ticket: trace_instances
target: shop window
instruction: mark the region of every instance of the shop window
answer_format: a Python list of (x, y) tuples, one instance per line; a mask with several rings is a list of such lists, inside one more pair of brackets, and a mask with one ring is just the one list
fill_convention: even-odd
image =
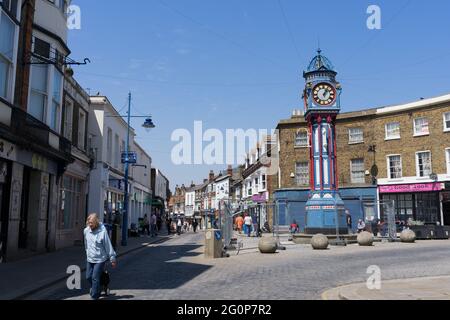
[(439, 220), (440, 211), (440, 207), (439, 194), (437, 193), (418, 193), (414, 195), (415, 197), (416, 214), (414, 220), (423, 222), (426, 224), (431, 224), (435, 225)]
[(74, 228), (76, 224), (78, 219), (82, 213), (84, 207), (84, 203), (82, 195), (81, 196), (83, 182), (68, 176), (64, 176), (63, 180), (63, 184), (61, 198), (60, 228), (66, 230)]

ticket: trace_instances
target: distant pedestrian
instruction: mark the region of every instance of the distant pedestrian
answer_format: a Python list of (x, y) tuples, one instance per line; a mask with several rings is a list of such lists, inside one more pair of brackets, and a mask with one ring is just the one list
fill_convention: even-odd
[(350, 210), (346, 210), (346, 220), (348, 231), (349, 234), (353, 234), (352, 217), (349, 211)]
[(151, 236), (153, 237), (157, 236), (157, 218), (155, 213), (153, 213), (150, 220)]
[(186, 221), (183, 226), (184, 233), (186, 233), (188, 229), (188, 224)]
[(91, 288), (90, 293), (91, 298), (95, 300), (99, 299), (101, 292), (101, 277), (106, 267), (106, 264), (109, 259), (113, 268), (115, 268), (117, 264), (116, 257), (116, 253), (113, 248), (105, 226), (99, 220), (98, 215), (93, 213), (88, 216), (86, 223), (86, 227), (84, 230), (84, 241), (87, 260), (86, 278)]
[(182, 224), (183, 226), (182, 221), (180, 218), (178, 218), (177, 223), (177, 234), (180, 235), (181, 235), (182, 229)]
[(169, 236), (171, 233), (172, 219), (170, 218), (168, 218), (166, 222), (167, 230)]
[(196, 233), (197, 232), (198, 222), (196, 219), (193, 221), (193, 225), (192, 223), (194, 233)]
[(144, 217), (143, 221), (143, 225), (144, 233), (147, 233), (147, 235), (150, 235), (150, 224), (147, 214), (145, 214)]
[(161, 215), (162, 214), (158, 213), (157, 218), (157, 223), (156, 221), (157, 227), (157, 232), (160, 232), (162, 224), (162, 220)]
[(376, 238), (378, 236), (379, 228), (379, 219), (375, 217), (372, 221), (371, 224), (373, 234)]
[(293, 221), (290, 227), (291, 234), (295, 234), (299, 232), (299, 226), (297, 222), (295, 221), (297, 220), (293, 220)]
[(237, 229), (239, 233), (240, 234), (241, 234), (244, 223), (244, 220), (242, 216), (238, 216), (236, 219), (236, 223)]
[(244, 224), (245, 224), (248, 237), (252, 236), (251, 235), (253, 220), (252, 222), (252, 217), (247, 214), (244, 219)]
[(361, 232), (365, 231), (366, 226), (363, 220), (361, 219), (359, 219), (357, 227), (358, 229), (358, 233), (362, 233)]

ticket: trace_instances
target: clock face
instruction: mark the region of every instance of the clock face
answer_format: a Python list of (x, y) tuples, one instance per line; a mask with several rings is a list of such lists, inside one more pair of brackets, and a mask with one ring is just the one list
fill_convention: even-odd
[(325, 106), (331, 105), (335, 100), (336, 96), (336, 92), (334, 88), (329, 84), (325, 83), (321, 83), (314, 87), (313, 92), (313, 98), (314, 100), (318, 105)]

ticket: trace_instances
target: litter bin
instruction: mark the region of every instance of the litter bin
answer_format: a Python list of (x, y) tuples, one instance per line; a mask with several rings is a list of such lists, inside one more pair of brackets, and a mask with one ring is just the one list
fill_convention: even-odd
[(214, 259), (223, 257), (222, 256), (223, 250), (223, 242), (221, 230), (215, 229), (210, 229), (206, 231), (205, 236), (205, 257)]

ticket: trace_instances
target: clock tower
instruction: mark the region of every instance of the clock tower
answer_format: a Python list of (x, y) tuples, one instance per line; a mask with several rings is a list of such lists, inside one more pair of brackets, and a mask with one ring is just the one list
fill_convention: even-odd
[(309, 127), (310, 147), (310, 190), (309, 199), (306, 205), (306, 222), (305, 233), (310, 234), (322, 233), (331, 235), (336, 234), (339, 229), (339, 234), (347, 234), (345, 211), (344, 203), (339, 195), (338, 186), (338, 174), (336, 149), (336, 118), (340, 111), (340, 105), (341, 85), (336, 80), (337, 73), (332, 64), (322, 53), (319, 48), (317, 55), (313, 58), (304, 74), (306, 82), (303, 97), (305, 108), (305, 117)]

